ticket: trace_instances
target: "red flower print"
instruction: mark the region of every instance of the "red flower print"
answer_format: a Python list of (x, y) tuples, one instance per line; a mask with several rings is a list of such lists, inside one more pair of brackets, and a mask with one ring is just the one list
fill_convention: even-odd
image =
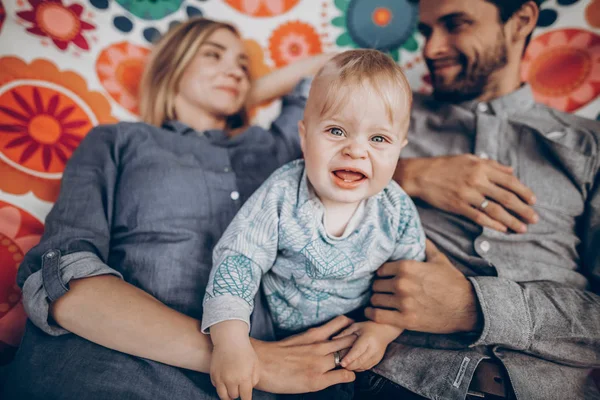
[(45, 37), (49, 37), (59, 49), (66, 50), (70, 42), (84, 50), (89, 50), (89, 43), (83, 35), (83, 31), (95, 30), (95, 26), (81, 19), (83, 8), (84, 7), (76, 3), (69, 6), (62, 5), (62, 0), (51, 0), (47, 1), (39, 0), (28, 0), (33, 9), (18, 12), (17, 15), (24, 20), (34, 24), (26, 30), (35, 35)]

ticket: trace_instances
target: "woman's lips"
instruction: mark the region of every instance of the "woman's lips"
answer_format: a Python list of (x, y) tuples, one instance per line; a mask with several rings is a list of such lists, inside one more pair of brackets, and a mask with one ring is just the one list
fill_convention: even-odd
[(216, 87), (216, 89), (227, 92), (235, 97), (237, 97), (239, 93), (239, 92), (237, 89), (229, 87)]

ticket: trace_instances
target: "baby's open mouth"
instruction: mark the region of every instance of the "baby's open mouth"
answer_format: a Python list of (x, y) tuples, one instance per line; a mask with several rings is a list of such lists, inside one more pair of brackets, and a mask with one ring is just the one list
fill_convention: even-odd
[(346, 170), (337, 170), (333, 171), (333, 173), (337, 177), (345, 182), (356, 182), (366, 178), (365, 175), (359, 172)]

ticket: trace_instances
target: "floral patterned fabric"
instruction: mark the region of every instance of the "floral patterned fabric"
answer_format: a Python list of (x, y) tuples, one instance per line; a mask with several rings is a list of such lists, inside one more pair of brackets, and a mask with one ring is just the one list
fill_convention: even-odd
[[(43, 231), (43, 222), (58, 194), (62, 172), (69, 157), (92, 126), (122, 120), (135, 120), (138, 112), (136, 96), (140, 75), (152, 42), (162, 36), (171, 27), (192, 16), (201, 15), (230, 22), (238, 26), (245, 38), (254, 76), (258, 77), (301, 58), (326, 51), (364, 47), (376, 48), (389, 53), (404, 68), (414, 91), (426, 92), (430, 90), (427, 72), (420, 53), (423, 40), (416, 32), (417, 10), (408, 0), (160, 0), (0, 0), (0, 365), (10, 360), (22, 334), (25, 319), (19, 289), (15, 284), (16, 269), (25, 252), (35, 245)], [(600, 0), (545, 0), (543, 4), (537, 31), (525, 57), (522, 74), (531, 84), (537, 100), (561, 110), (600, 119)], [(254, 121), (265, 126), (277, 113), (278, 104), (266, 104), (253, 111)]]

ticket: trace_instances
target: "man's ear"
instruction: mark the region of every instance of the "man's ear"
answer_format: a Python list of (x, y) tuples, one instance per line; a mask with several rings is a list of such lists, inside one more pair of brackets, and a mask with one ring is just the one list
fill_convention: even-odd
[(305, 141), (306, 131), (305, 124), (303, 120), (299, 120), (298, 123), (298, 127), (299, 135), (300, 139), (301, 149), (304, 154), (305, 151)]
[(539, 8), (535, 1), (528, 1), (518, 10), (513, 15), (510, 20), (513, 42), (523, 41), (532, 33), (536, 26), (539, 15)]

